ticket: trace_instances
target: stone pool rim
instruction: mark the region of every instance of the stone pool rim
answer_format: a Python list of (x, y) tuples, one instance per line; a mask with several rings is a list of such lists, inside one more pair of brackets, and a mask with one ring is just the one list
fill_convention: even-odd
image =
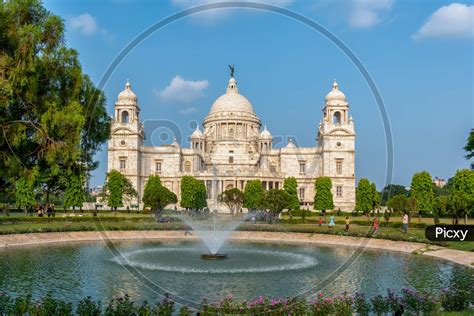
[[(383, 250), (422, 255), (444, 260), (472, 268), (474, 263), (474, 252), (461, 251), (423, 243), (359, 237), (335, 235), (288, 232), (267, 232), (245, 231), (235, 231), (230, 235), (230, 240), (239, 241), (274, 243), (282, 242), (287, 243), (333, 246), (362, 247), (368, 249)], [(14, 247), (31, 246), (43, 244), (48, 244), (93, 241), (117, 241), (121, 240), (150, 241), (170, 240), (185, 241), (195, 241), (199, 239), (196, 235), (186, 235), (180, 230), (169, 230), (165, 231), (153, 230), (141, 230), (137, 231), (97, 231), (63, 232), (32, 233), (22, 234), (0, 235), (0, 249), (8, 249)]]

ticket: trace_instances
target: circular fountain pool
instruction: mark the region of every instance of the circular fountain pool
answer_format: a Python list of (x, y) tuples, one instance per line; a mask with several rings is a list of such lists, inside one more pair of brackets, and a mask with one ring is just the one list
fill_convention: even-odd
[(432, 291), (448, 286), (456, 277), (473, 278), (472, 270), (445, 262), (423, 257), (383, 251), (363, 251), (358, 258), (344, 269), (339, 270), (355, 252), (355, 248), (242, 243), (231, 243), (222, 249), (228, 256), (227, 260), (207, 261), (199, 258), (203, 250), (199, 244), (177, 242), (167, 243), (149, 242), (145, 243), (129, 242), (116, 242), (112, 248), (100, 242), (95, 243), (54, 245), (2, 250), (0, 264), (0, 289), (13, 295), (31, 293), (37, 297), (51, 290), (55, 296), (76, 302), (87, 295), (105, 301), (114, 296), (127, 293), (135, 300), (155, 301), (159, 295), (154, 291), (165, 291), (188, 301), (198, 302), (205, 298), (215, 301), (230, 294), (239, 299), (249, 299), (260, 295), (277, 296), (288, 296), (320, 291), (332, 293), (363, 291), (368, 296), (385, 293), (388, 287), (397, 290), (405, 287), (412, 287), (422, 290)]

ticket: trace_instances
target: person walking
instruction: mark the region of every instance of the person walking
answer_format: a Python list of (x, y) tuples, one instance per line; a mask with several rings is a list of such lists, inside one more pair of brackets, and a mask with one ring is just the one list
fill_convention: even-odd
[(346, 232), (350, 231), (349, 230), (350, 221), (348, 216), (346, 216), (345, 221), (345, 227), (344, 231)]
[(404, 213), (402, 220), (403, 226), (403, 231), (406, 235), (408, 231), (408, 226), (409, 218), (407, 213)]
[(330, 217), (329, 226), (330, 228), (334, 227), (335, 224), (334, 219), (334, 215), (331, 215)]
[(323, 222), (323, 221), (322, 217), (319, 217), (319, 223), (318, 221), (320, 228), (322, 226)]
[(379, 221), (377, 217), (375, 217), (373, 221), (373, 235), (376, 235), (378, 233), (379, 225)]

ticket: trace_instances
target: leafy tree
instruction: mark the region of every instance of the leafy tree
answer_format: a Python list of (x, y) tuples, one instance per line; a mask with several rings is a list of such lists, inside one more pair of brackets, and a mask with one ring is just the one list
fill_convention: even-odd
[(356, 189), (356, 204), (355, 209), (357, 212), (361, 212), (366, 215), (373, 209), (374, 205), (374, 190), (371, 184), (367, 178), (363, 178), (359, 180), (358, 185)]
[(400, 194), (392, 197), (388, 200), (387, 205), (393, 212), (400, 214), (404, 213), (407, 209), (407, 199), (408, 199), (405, 194)]
[(332, 191), (332, 183), (331, 178), (322, 176), (324, 177), (318, 177), (315, 181), (315, 186), (314, 209), (317, 210), (322, 210), (320, 211), (330, 210), (334, 208), (333, 198)]
[(196, 188), (193, 208), (199, 210), (201, 210), (207, 207), (207, 194), (206, 187), (204, 181), (200, 180), (195, 180), (195, 190)]
[(124, 200), (130, 201), (134, 197), (138, 195), (132, 184), (130, 180), (117, 170), (111, 170), (107, 175), (106, 183), (104, 184), (102, 194), (101, 192), (101, 197), (104, 202), (116, 212), (118, 207), (122, 207)]
[(454, 177), (453, 182), (453, 189), (451, 194), (449, 198), (448, 209), (453, 219), (453, 224), (458, 224), (460, 218), (467, 215), (468, 213), (473, 211), (474, 207), (474, 170), (464, 169), (457, 171)]
[(72, 207), (74, 212), (76, 207), (82, 208), (82, 206), (85, 201), (84, 182), (80, 175), (71, 175), (67, 184), (65, 194), (64, 200), (64, 204), (65, 208)]
[(131, 200), (138, 197), (138, 193), (135, 189), (130, 179), (124, 176), (123, 177), (123, 199), (127, 202), (125, 203), (130, 204)]
[(406, 186), (395, 184), (389, 184), (384, 187), (381, 192), (381, 205), (382, 205), (386, 206), (389, 199), (391, 197), (402, 194), (406, 196), (408, 196), (408, 192), (405, 187)]
[(283, 186), (284, 190), (285, 190), (289, 197), (289, 203), (287, 207), (290, 210), (295, 210), (299, 209), (300, 205), (300, 202), (298, 197), (297, 188), (298, 185), (295, 177), (287, 177), (289, 178), (285, 178)]
[(445, 196), (449, 196), (451, 193), (452, 189), (453, 177), (451, 178), (449, 178), (447, 182), (443, 187), (439, 187), (432, 183), (432, 188), (434, 196), (435, 197)]
[(26, 174), (33, 166), (38, 166), (37, 187), (44, 189), (48, 200), (50, 193), (60, 192), (66, 188), (67, 181), (60, 181), (67, 176), (68, 170), (75, 170), (85, 175), (87, 171), (97, 166), (92, 160), (99, 147), (108, 137), (110, 124), (105, 108), (105, 97), (82, 71), (76, 51), (67, 47), (64, 37), (64, 25), (61, 19), (47, 11), (38, 0), (27, 0), (23, 1), (0, 1), (0, 113), (0, 125), (2, 132), (0, 136), (0, 180), (7, 186), (15, 186), (16, 179)]
[(150, 207), (155, 214), (156, 218), (158, 219), (167, 205), (177, 203), (177, 198), (175, 194), (161, 184), (160, 176), (156, 175), (151, 175), (148, 180), (145, 186), (144, 193), (142, 200), (146, 207)]
[(414, 174), (412, 178), (410, 196), (416, 199), (416, 208), (419, 212), (426, 211), (432, 211), (433, 207), (433, 200), (434, 196), (432, 186), (432, 179), (430, 174), (426, 171), (421, 171), (423, 172), (418, 172)]
[(27, 215), (27, 208), (31, 206), (35, 205), (36, 202), (34, 196), (34, 180), (24, 177), (20, 177), (15, 183), (15, 194), (16, 204), (18, 208), (24, 207), (25, 215)]
[(225, 204), (229, 209), (232, 215), (233, 214), (237, 212), (241, 209), (243, 204), (244, 194), (238, 188), (234, 188), (224, 191), (219, 197), (219, 201)]
[[(467, 140), (467, 143), (463, 148), (467, 153), (465, 157), (468, 160), (472, 159), (474, 156), (474, 127), (473, 129), (472, 127)], [(474, 162), (472, 162), (471, 165), (471, 169), (474, 169)]]
[(377, 189), (375, 183), (371, 183), (372, 198), (372, 210), (374, 210), (374, 211), (379, 209), (381, 204), (381, 193), (377, 191)]
[(417, 199), (415, 197), (411, 196), (407, 198), (406, 208), (405, 212), (406, 211), (409, 216), (409, 219), (411, 219), (412, 214), (418, 210), (419, 210), (419, 203)]
[(434, 202), (434, 206), (433, 210), (435, 215), (434, 220), (436, 225), (439, 221), (439, 218), (445, 216), (447, 213), (449, 204), (449, 200), (448, 196), (440, 196), (435, 198)]
[(181, 197), (180, 206), (187, 209), (191, 209), (196, 210), (205, 208), (207, 205), (207, 194), (205, 185), (203, 181), (198, 180), (191, 176), (183, 176), (181, 180)]
[(286, 208), (289, 202), (289, 197), (286, 191), (281, 189), (271, 189), (266, 191), (264, 196), (262, 200), (262, 206), (270, 212), (271, 212), (273, 216), (277, 215)]
[(261, 206), (261, 202), (264, 195), (265, 191), (262, 186), (262, 184), (260, 180), (250, 180), (252, 181), (248, 181), (245, 187), (244, 192), (244, 200), (243, 205), (244, 207), (249, 209), (250, 210), (254, 210), (260, 207)]
[(181, 191), (181, 195), (180, 206), (187, 209), (190, 209), (194, 207), (194, 203), (195, 189), (194, 185), (195, 183), (195, 179), (191, 176), (183, 176), (181, 179), (181, 186), (180, 184)]

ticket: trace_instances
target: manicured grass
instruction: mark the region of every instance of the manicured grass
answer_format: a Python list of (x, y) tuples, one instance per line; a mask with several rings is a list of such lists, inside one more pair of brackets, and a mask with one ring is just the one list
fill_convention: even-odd
[[(113, 212), (100, 212), (97, 217), (93, 217), (91, 213), (56, 213), (56, 217), (52, 218), (45, 217), (41, 218), (35, 216), (26, 218), (17, 213), (10, 217), (0, 216), (0, 234), (31, 233), (68, 231), (122, 230), (183, 230), (187, 227), (180, 222), (164, 223), (157, 224), (153, 215), (149, 213), (117, 213), (117, 217)], [(331, 229), (326, 224), (319, 226), (315, 220), (307, 220), (303, 224), (300, 219), (293, 217), (293, 220), (302, 223), (291, 223), (285, 220), (277, 224), (266, 224), (262, 223), (256, 224), (244, 223), (237, 229), (253, 231), (273, 231), (311, 233), (331, 234), (357, 236), (370, 236), (370, 226), (351, 224), (348, 234), (344, 231), (345, 225), (337, 224)], [(430, 243), (424, 238), (424, 228), (410, 228), (408, 234), (404, 234), (400, 228), (381, 226), (377, 235), (372, 237), (394, 240), (412, 241)], [(445, 242), (438, 245), (460, 250), (469, 251), (474, 250), (474, 242)], [(364, 224), (365, 217), (354, 217)], [(343, 217), (338, 217), (335, 222), (342, 221)]]

